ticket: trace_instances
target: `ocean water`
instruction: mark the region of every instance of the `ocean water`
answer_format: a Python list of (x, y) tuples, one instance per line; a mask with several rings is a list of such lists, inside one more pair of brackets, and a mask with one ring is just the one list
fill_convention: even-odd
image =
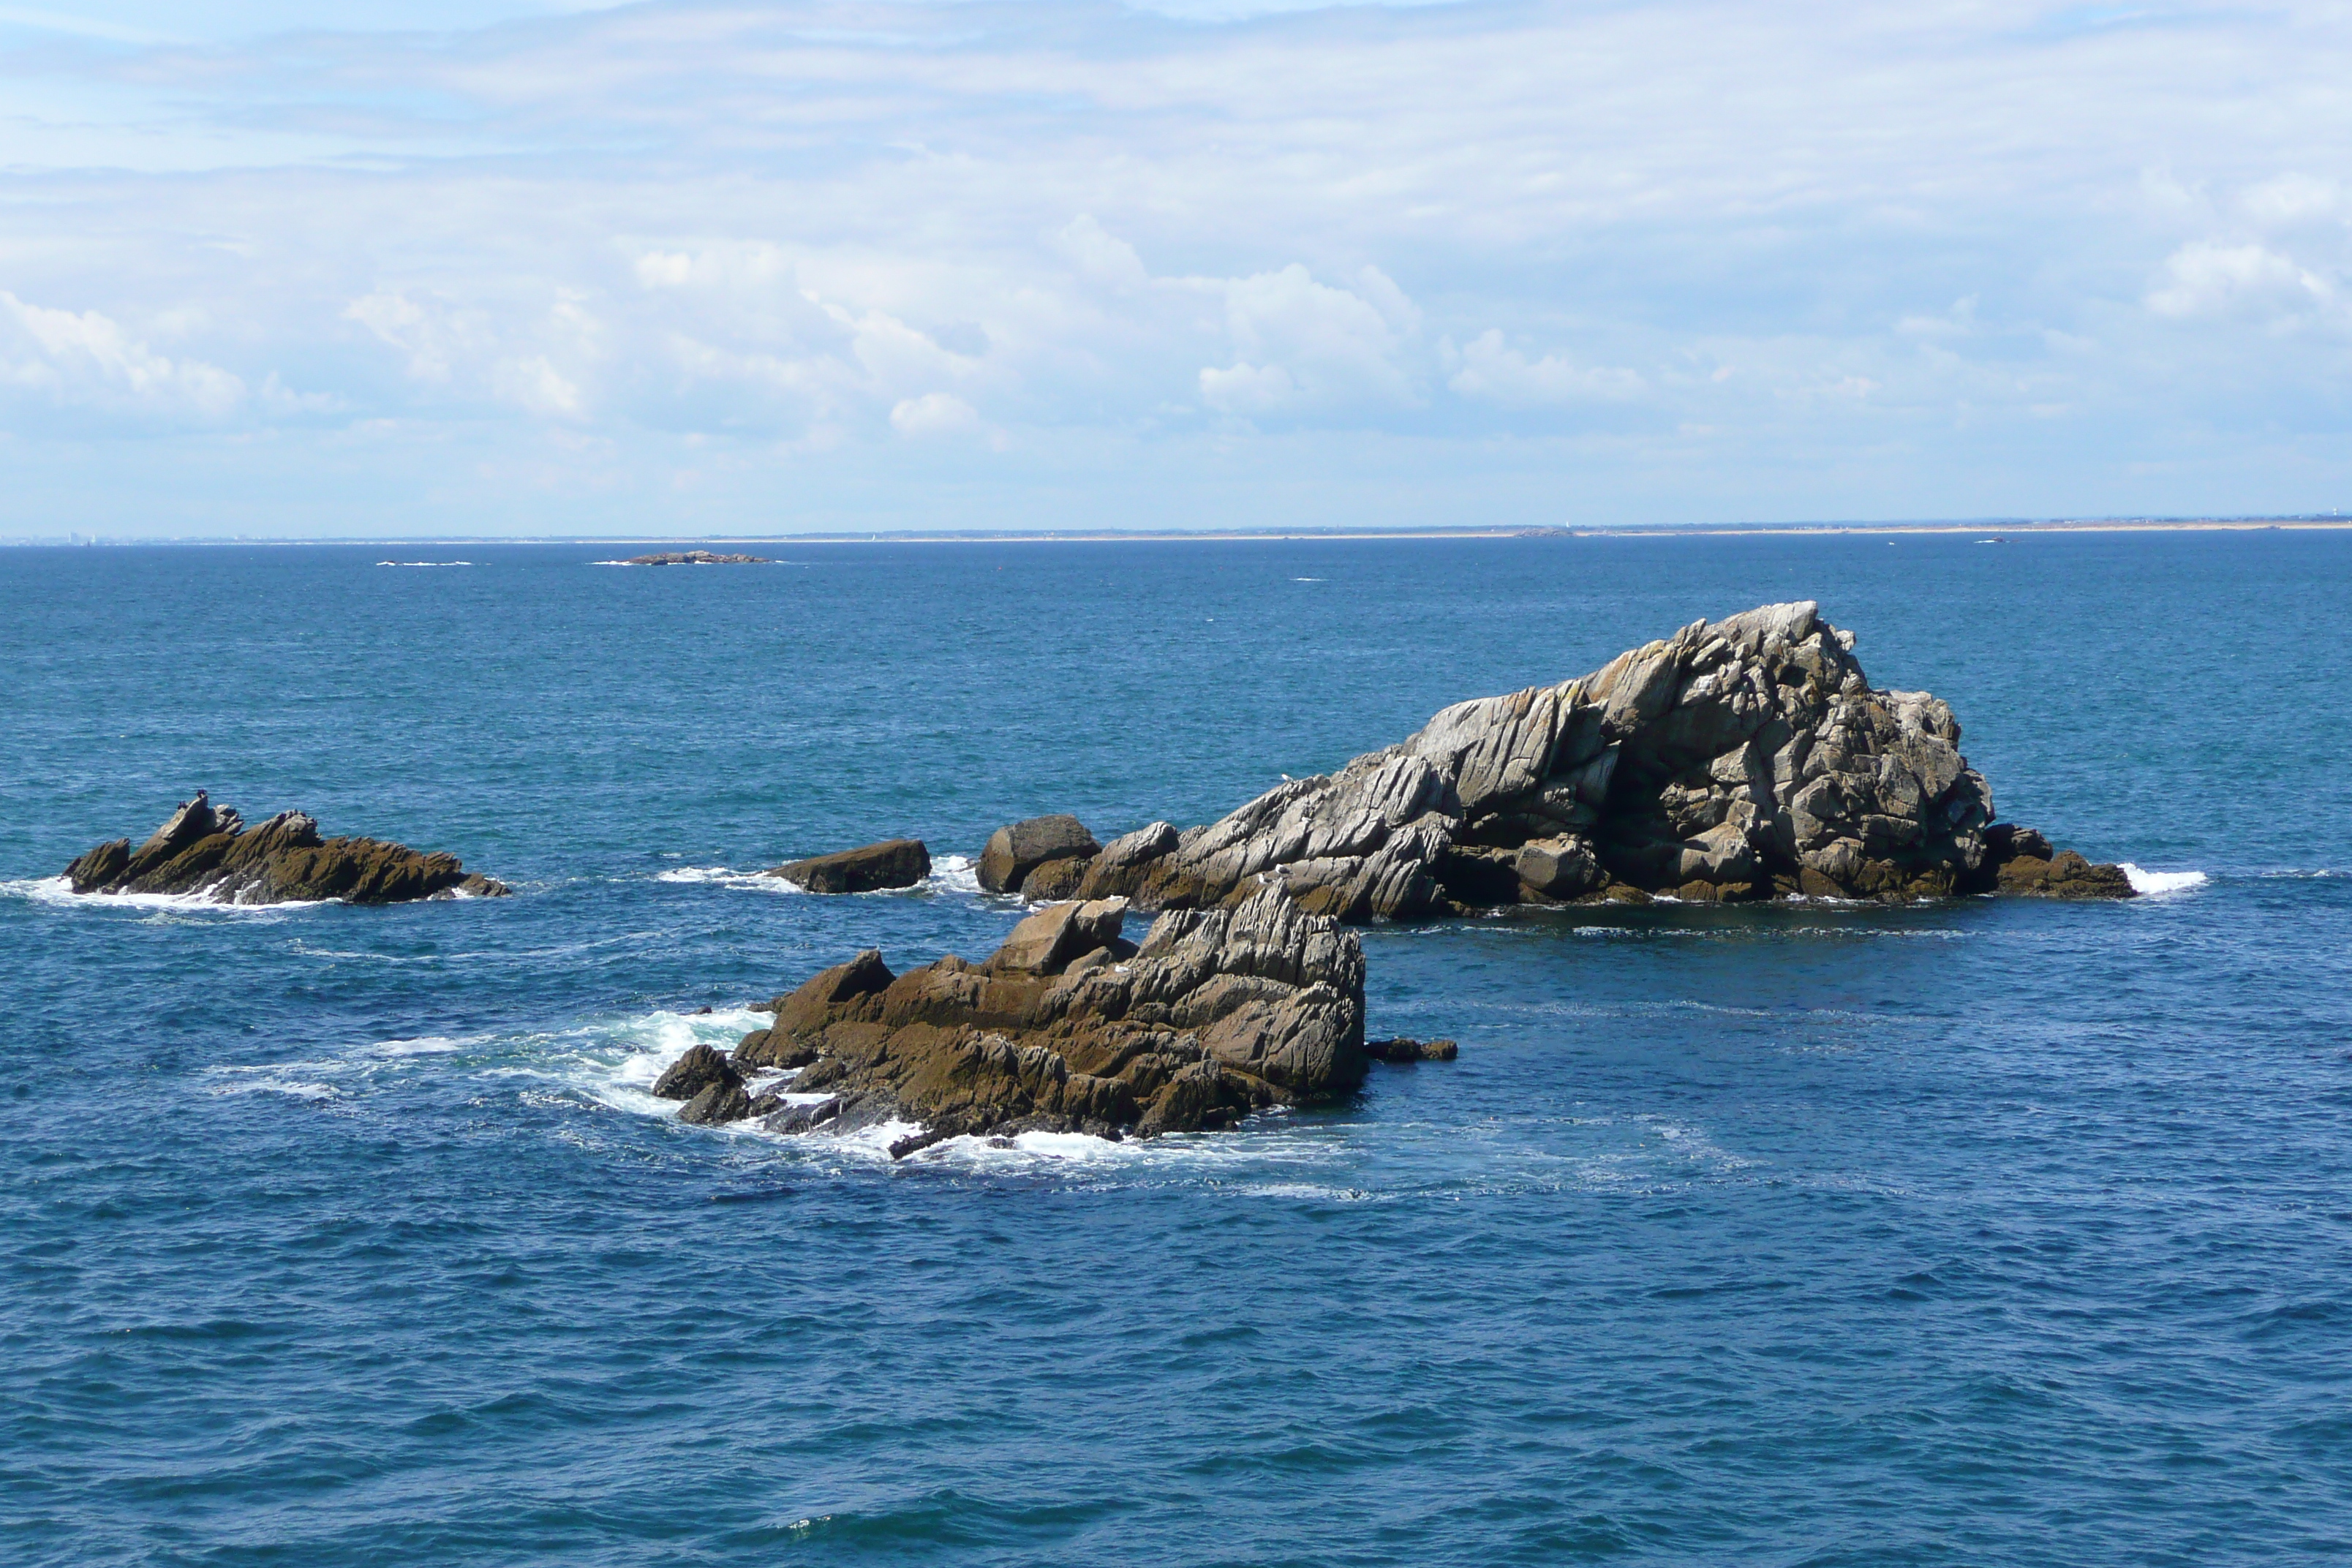
[[(10, 550), (0, 555), (0, 1561), (31, 1564), (2221, 1563), (2341, 1561), (2352, 1543), (2352, 720), (2343, 698), (2352, 534), (2011, 536), (797, 546), (764, 568), (615, 570), (609, 546)], [(1158, 817), (1202, 821), (1274, 783), (1400, 738), (1444, 702), (1568, 677), (1691, 620), (1801, 596), (1852, 630), (1874, 681), (1949, 699), (2004, 813), (2170, 889), (2122, 906), (2013, 902), (1581, 911), (1366, 931), (1372, 1029), (1459, 1037), (1458, 1063), (1379, 1067), (1353, 1101), (1158, 1143), (949, 1143), (894, 1166), (872, 1144), (681, 1128), (645, 1088), (688, 1042), (730, 1043), (762, 998), (869, 944), (900, 965), (991, 950), (1020, 910), (978, 893), (964, 861), (1003, 820), (1069, 808), (1105, 836)], [(245, 910), (68, 897), (54, 873), (98, 839), (144, 833), (199, 785), (253, 817), (299, 805), (326, 827), (451, 850), (518, 889), (507, 900)], [(929, 839), (942, 869), (919, 891), (820, 900), (743, 875), (787, 858), (905, 833)]]

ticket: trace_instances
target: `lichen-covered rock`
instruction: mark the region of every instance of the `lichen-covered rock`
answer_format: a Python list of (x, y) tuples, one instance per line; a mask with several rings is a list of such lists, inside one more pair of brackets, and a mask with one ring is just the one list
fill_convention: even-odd
[(337, 900), (353, 903), (376, 904), (443, 897), (498, 897), (510, 891), (494, 879), (465, 872), (459, 859), (445, 853), (420, 853), (401, 845), (366, 838), (320, 838), (313, 818), (298, 812), (283, 812), (248, 829), (234, 807), (215, 807), (200, 790), (134, 852), (126, 838), (100, 845), (73, 862), (65, 872), (75, 892), (200, 894), (224, 903), (254, 904)]
[[(1162, 913), (1139, 948), (1122, 940), (1123, 900), (1064, 903), (1030, 914), (984, 965), (951, 957), (893, 976), (874, 951), (816, 975), (778, 1004), (774, 1025), (746, 1036), (730, 1068), (806, 1064), (792, 1090), (830, 1095), (821, 1115), (802, 1105), (777, 1110), (764, 1124), (784, 1132), (865, 1126), (893, 1118), (920, 1122), (927, 1130), (907, 1150), (957, 1134), (1045, 1130), (1151, 1134), (1223, 1127), (1262, 1107), (1311, 1100), (1353, 1089), (1363, 1078), (1363, 957), (1354, 937), (1331, 919), (1302, 910), (1277, 881), (1263, 882), (1229, 908)], [(699, 1096), (719, 1081), (696, 1047), (669, 1070)]]
[(1578, 679), (1451, 706), (1402, 743), (1357, 758), (1335, 774), (1286, 781), (1218, 822), (1181, 833), (1158, 823), (1097, 853), (1076, 887), (1080, 897), (1123, 896), (1145, 910), (1217, 907), (1276, 879), (1302, 909), (1346, 921), (1420, 916), (1483, 905), (1668, 895), (1700, 901), (1792, 895), (1894, 900), (2008, 889), (2128, 897), (2129, 881), (2113, 867), (2076, 875), (2002, 874), (2004, 864), (2050, 851), (2038, 833), (1994, 825), (1990, 788), (1959, 752), (1960, 729), (1947, 705), (1930, 695), (1871, 688), (1853, 653), (1854, 640), (1804, 602), (1761, 607), (1716, 623), (1696, 622)]
[(912, 887), (921, 882), (930, 873), (931, 864), (926, 846), (919, 839), (901, 838), (788, 862), (763, 874), (792, 882), (808, 891), (827, 894), (856, 893)]

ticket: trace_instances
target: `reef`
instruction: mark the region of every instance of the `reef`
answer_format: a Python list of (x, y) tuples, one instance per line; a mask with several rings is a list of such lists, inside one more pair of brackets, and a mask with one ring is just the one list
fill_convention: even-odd
[(1577, 679), (1453, 705), (1404, 742), (1356, 758), (1336, 773), (1286, 781), (1214, 823), (1185, 829), (1159, 821), (1100, 845), (1073, 816), (1039, 817), (997, 830), (982, 858), (983, 886), (1034, 898), (1126, 899), (1140, 910), (1210, 909), (1254, 897), (1261, 881), (1277, 882), (1302, 910), (1349, 922), (1456, 913), (1504, 905), (1650, 900), (1733, 901), (1794, 896), (1891, 900), (1995, 892), (2074, 898), (2132, 896), (2125, 872), (2052, 847), (2040, 833), (1995, 821), (1991, 787), (1959, 752), (1961, 731), (1948, 704), (1929, 694), (1872, 688), (1853, 651), (1856, 641), (1804, 602), (1765, 606), (1717, 622), (1697, 621)]
[(457, 858), (445, 853), (421, 853), (398, 844), (362, 837), (321, 838), (312, 816), (289, 810), (248, 828), (235, 807), (213, 805), (200, 790), (134, 850), (127, 837), (100, 844), (72, 862), (64, 872), (76, 893), (112, 894), (146, 893), (204, 895), (220, 902), (250, 905), (333, 900), (360, 904), (378, 904), (436, 898), (505, 896), (510, 889), (492, 878), (466, 872)]
[(641, 566), (747, 564), (773, 563), (771, 559), (747, 554), (723, 554), (699, 550), (656, 552), (626, 559), (625, 564)]
[[(1125, 900), (1060, 902), (1027, 916), (982, 964), (951, 955), (898, 974), (873, 950), (819, 973), (773, 1003), (774, 1024), (746, 1035), (729, 1057), (697, 1046), (656, 1081), (656, 1095), (685, 1101), (680, 1120), (707, 1124), (759, 1117), (774, 1132), (844, 1131), (897, 1121), (922, 1128), (891, 1146), (895, 1157), (952, 1136), (1049, 1131), (1120, 1137), (1223, 1128), (1262, 1108), (1313, 1102), (1355, 1089), (1365, 1076), (1364, 960), (1356, 938), (1335, 921), (1302, 910), (1278, 883), (1265, 883), (1230, 908), (1162, 912), (1139, 945), (1122, 939)], [(793, 1071), (789, 1080), (759, 1082), (779, 1068)]]

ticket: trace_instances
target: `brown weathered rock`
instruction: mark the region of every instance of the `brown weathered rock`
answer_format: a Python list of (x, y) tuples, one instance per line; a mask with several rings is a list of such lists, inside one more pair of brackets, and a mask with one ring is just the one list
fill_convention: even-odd
[[(1277, 878), (1301, 908), (1347, 921), (1415, 918), (1483, 905), (1663, 895), (1712, 902), (1791, 894), (1897, 900), (2023, 886), (2023, 873), (2002, 879), (2000, 866), (2048, 843), (2027, 829), (1995, 830), (1990, 787), (1959, 753), (1960, 726), (1932, 695), (1871, 688), (1853, 653), (1853, 641), (1807, 602), (1766, 606), (1717, 622), (1697, 621), (1580, 679), (1453, 705), (1400, 744), (1359, 757), (1335, 774), (1286, 781), (1215, 823), (1181, 833), (1159, 823), (1097, 853), (1076, 888), (1080, 897), (1127, 896), (1139, 910), (1215, 907), (1243, 896), (1263, 878)], [(2082, 896), (2123, 896), (2119, 876), (2055, 878)]]
[(726, 1057), (709, 1046), (698, 1044), (690, 1047), (657, 1078), (650, 1091), (656, 1098), (690, 1101), (716, 1083), (741, 1088), (741, 1079)]
[(2127, 875), (2116, 865), (2093, 865), (2076, 851), (2064, 850), (2049, 859), (2022, 855), (2000, 864), (1997, 874), (1999, 891), (2021, 895), (2064, 899), (2101, 899), (2127, 898), (2136, 895)]
[(724, 1081), (711, 1081), (682, 1107), (677, 1118), (681, 1122), (696, 1125), (718, 1125), (747, 1119), (753, 1114), (753, 1104), (741, 1085)]
[(1311, 1100), (1352, 1089), (1362, 1078), (1363, 958), (1354, 938), (1332, 921), (1303, 912), (1278, 885), (1262, 885), (1230, 909), (1167, 912), (1136, 949), (1119, 937), (1124, 905), (1118, 900), (1057, 905), (1028, 916), (984, 966), (950, 957), (893, 977), (873, 952), (816, 975), (779, 1004), (775, 1026), (747, 1037), (736, 1062), (769, 1066), (801, 1053), (814, 1058), (790, 1087), (835, 1097), (823, 1118), (788, 1107), (767, 1119), (775, 1131), (866, 1126), (895, 1118), (922, 1122), (926, 1132), (908, 1147), (965, 1133), (1045, 1129), (1115, 1133), (1193, 1131), (1226, 1125), (1257, 1108)]
[(932, 863), (921, 840), (907, 838), (881, 842), (786, 863), (763, 874), (786, 879), (811, 892), (830, 894), (853, 893), (912, 887), (929, 876)]
[(133, 853), (123, 839), (101, 845), (75, 860), (66, 872), (76, 892), (203, 894), (219, 902), (250, 904), (333, 900), (371, 905), (446, 896), (497, 897), (510, 891), (496, 879), (465, 872), (457, 858), (444, 853), (423, 854), (396, 844), (365, 838), (320, 839), (314, 819), (297, 812), (281, 813), (248, 830), (234, 808), (214, 807), (201, 790)]
[(1031, 869), (1024, 879), (1020, 889), (1022, 896), (1034, 901), (1060, 901), (1076, 896), (1092, 861), (1087, 857), (1072, 856), (1046, 861)]
[(1055, 815), (1028, 819), (999, 828), (987, 841), (978, 868), (978, 879), (984, 890), (999, 893), (1019, 892), (1032, 869), (1048, 861), (1075, 857), (1092, 858), (1102, 847), (1075, 816)]
[(1423, 1041), (1405, 1037), (1396, 1037), (1391, 1038), (1366, 1041), (1365, 1053), (1375, 1059), (1397, 1064), (1414, 1063), (1426, 1060), (1447, 1061), (1455, 1060), (1459, 1053), (1458, 1042), (1449, 1038), (1440, 1038)]

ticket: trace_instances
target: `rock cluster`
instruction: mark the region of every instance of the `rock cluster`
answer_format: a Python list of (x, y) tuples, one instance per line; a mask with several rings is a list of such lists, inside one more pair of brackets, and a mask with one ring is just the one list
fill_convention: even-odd
[(917, 838), (890, 840), (786, 863), (762, 874), (786, 879), (808, 891), (831, 894), (861, 892), (912, 887), (922, 881), (930, 872), (931, 863), (925, 844)]
[(1450, 706), (1404, 742), (1359, 757), (1335, 774), (1287, 781), (1214, 824), (1185, 830), (1158, 821), (1099, 847), (1075, 817), (1042, 817), (1001, 829), (990, 841), (982, 879), (992, 889), (1093, 900), (1122, 896), (1144, 910), (1211, 908), (1250, 896), (1262, 879), (1277, 880), (1304, 910), (1350, 922), (1507, 905), (1673, 897), (1714, 901), (1794, 895), (1892, 900), (1994, 890), (2081, 898), (2130, 896), (2122, 870), (2050, 852), (2041, 835), (1995, 823), (1990, 788), (1959, 752), (1960, 728), (1946, 704), (1927, 693), (1874, 689), (1853, 654), (1854, 640), (1805, 602), (1766, 606), (1633, 649), (1586, 678)]
[(746, 554), (721, 554), (700, 550), (668, 552), (646, 554), (627, 559), (626, 564), (645, 566), (772, 563), (770, 559)]
[(65, 873), (76, 893), (205, 894), (222, 903), (254, 904), (330, 900), (376, 904), (438, 897), (506, 895), (510, 889), (490, 878), (465, 872), (458, 858), (445, 853), (422, 854), (397, 844), (365, 838), (320, 838), (313, 817), (287, 811), (247, 829), (236, 808), (212, 805), (200, 790), (134, 851), (127, 838), (101, 844), (73, 861)]
[[(687, 1101), (681, 1119), (710, 1122), (762, 1115), (772, 1131), (844, 1131), (900, 1119), (924, 1127), (892, 1148), (895, 1155), (956, 1135), (1044, 1130), (1144, 1135), (1224, 1127), (1258, 1108), (1310, 1100), (1356, 1088), (1365, 1073), (1363, 957), (1355, 938), (1333, 921), (1303, 911), (1277, 884), (1266, 883), (1229, 908), (1162, 913), (1138, 946), (1121, 938), (1125, 900), (1062, 902), (1027, 916), (984, 964), (951, 957), (896, 975), (873, 950), (820, 973), (776, 1002), (773, 1026), (747, 1034), (730, 1058), (698, 1046), (666, 1071), (654, 1092)], [(795, 1068), (791, 1103), (751, 1091), (750, 1074)]]

